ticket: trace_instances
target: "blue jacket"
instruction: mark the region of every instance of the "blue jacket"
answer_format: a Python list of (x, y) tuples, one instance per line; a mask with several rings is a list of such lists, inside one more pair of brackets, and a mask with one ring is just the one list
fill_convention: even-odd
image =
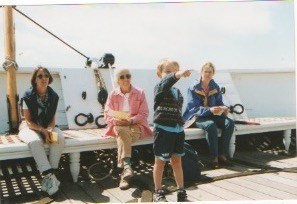
[(222, 95), (220, 91), (220, 87), (215, 82), (213, 79), (210, 82), (209, 87), (209, 91), (208, 98), (203, 91), (201, 84), (201, 79), (196, 81), (195, 81), (193, 85), (192, 85), (188, 88), (187, 99), (187, 104), (183, 117), (186, 122), (193, 118), (194, 116), (196, 117), (203, 118), (208, 117), (213, 115), (210, 110), (210, 107), (217, 106), (223, 106), (224, 104), (222, 100)]
[[(48, 93), (49, 101), (47, 105), (47, 109), (48, 109), (47, 113), (42, 120), (42, 127), (47, 128), (48, 126), (52, 121), (54, 117), (56, 112), (59, 99), (59, 97), (55, 91), (50, 87), (48, 85)], [(35, 88), (31, 87), (31, 88), (27, 90), (21, 100), (21, 104), (22, 104), (24, 100), (28, 108), (31, 115), (31, 120), (36, 123), (37, 123), (39, 117), (38, 114), (37, 96), (37, 92)]]

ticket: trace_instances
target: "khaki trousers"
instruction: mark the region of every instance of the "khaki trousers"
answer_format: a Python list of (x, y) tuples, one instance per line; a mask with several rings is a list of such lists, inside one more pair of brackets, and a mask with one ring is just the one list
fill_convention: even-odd
[(139, 126), (135, 125), (130, 125), (132, 126), (115, 126), (114, 128), (116, 136), (117, 145), (118, 151), (118, 167), (121, 168), (123, 167), (123, 158), (130, 157), (131, 157), (132, 146), (132, 143), (138, 140), (141, 134), (141, 131)]

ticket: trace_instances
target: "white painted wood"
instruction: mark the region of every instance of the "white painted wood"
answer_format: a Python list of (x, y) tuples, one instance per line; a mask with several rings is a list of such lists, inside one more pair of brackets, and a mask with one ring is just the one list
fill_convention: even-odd
[[(242, 104), (245, 108), (245, 106), (242, 101), (235, 85), (232, 78), (231, 74), (228, 72), (222, 72), (224, 73), (216, 74), (214, 77), (215, 81), (219, 84), (220, 87), (225, 87), (226, 91), (225, 94), (222, 94), (224, 104), (228, 106), (238, 104)], [(247, 119), (248, 117), (248, 116), (245, 110), (242, 114), (238, 114), (232, 113), (234, 114), (228, 114), (229, 117), (233, 119)]]
[(237, 135), (233, 134), (230, 141), (229, 152), (230, 159), (231, 158), (233, 158), (236, 148), (236, 136)]
[(262, 72), (251, 71), (247, 73), (242, 72), (232, 73), (232, 77), (235, 85), (242, 100), (247, 110), (247, 113), (250, 118), (265, 117), (283, 117), (287, 116), (289, 117), (296, 116), (296, 81), (294, 72), (268, 72), (270, 71)]
[[(94, 135), (89, 135), (85, 132), (81, 132), (73, 130), (66, 130), (64, 135), (72, 133), (73, 138), (67, 138), (64, 153), (70, 153), (70, 165), (71, 173), (73, 177), (73, 181), (76, 182), (79, 174), (80, 164), (80, 152), (97, 150), (100, 149), (107, 149), (116, 148), (116, 142), (114, 138), (110, 137), (103, 137), (103, 131), (99, 134), (98, 132), (98, 137), (94, 137)], [(233, 157), (235, 149), (235, 139), (237, 135), (253, 133), (286, 130), (290, 131), (296, 128), (296, 121), (292, 119), (282, 119), (276, 120), (264, 123), (261, 125), (237, 125), (233, 136), (231, 139), (230, 149), (229, 152), (231, 157)], [(0, 144), (0, 160), (6, 160), (10, 159), (32, 157), (32, 155), (27, 145), (23, 143), (18, 143), (14, 144)], [(205, 132), (201, 129), (195, 128), (185, 129), (186, 140), (201, 139), (205, 138)], [(133, 146), (149, 144), (153, 144), (153, 138), (151, 137), (149, 138), (140, 140), (134, 143)]]
[[(278, 70), (273, 72), (271, 71), (255, 70), (247, 72), (237, 72), (233, 70), (230, 75), (227, 71), (218, 70), (214, 78), (221, 86), (226, 86), (226, 94), (223, 95), (224, 101), (227, 105), (234, 104), (238, 102), (242, 103), (246, 110), (246, 115), (235, 115), (236, 117), (251, 118), (257, 117), (294, 116), (296, 112), (295, 85), (295, 78), (294, 71), (281, 72)], [(70, 121), (69, 127), (76, 129), (79, 128), (74, 123), (74, 114), (83, 108), (88, 112), (90, 111), (97, 115), (102, 109), (97, 101), (97, 91), (95, 79), (90, 69), (78, 69), (69, 68), (65, 69), (50, 69), (54, 77), (54, 82), (51, 86), (57, 91), (60, 98), (57, 113), (57, 125), (67, 126)], [(149, 109), (149, 123), (152, 124), (153, 112), (153, 88), (158, 81), (155, 69), (146, 70), (144, 69), (132, 69), (132, 84), (145, 90)], [(5, 72), (0, 69), (0, 134), (8, 129), (8, 121), (6, 101), (6, 81)], [(17, 86), (20, 97), (26, 89), (30, 86), (30, 78), (33, 68), (20, 68), (17, 73)], [(183, 78), (177, 82), (176, 86), (180, 89), (185, 99), (183, 110), (186, 106), (187, 88), (196, 80), (200, 79), (199, 71), (194, 71), (189, 78)], [(110, 75), (108, 69), (100, 69), (109, 93), (112, 89)], [(81, 93), (84, 86), (92, 90), (90, 93), (91, 97), (87, 97), (87, 102), (82, 103)], [(69, 86), (64, 89), (63, 84), (67, 84), (63, 78), (63, 73), (67, 73), (70, 76), (75, 76)], [(66, 116), (65, 111), (68, 105), (73, 103), (72, 113), (66, 113), (70, 116)], [(282, 84), (283, 91), (278, 91), (278, 95), (274, 94), (276, 89), (277, 91), (279, 86), (275, 87), (275, 84)], [(96, 124), (88, 125), (83, 128), (95, 127)], [(89, 107), (80, 107), (79, 103), (86, 105)], [(75, 95), (75, 98), (71, 99), (70, 95)], [(66, 93), (67, 97), (63, 97)]]
[[(69, 129), (74, 129), (96, 128), (95, 123), (89, 123), (82, 127), (75, 124), (74, 120), (76, 115), (80, 113), (88, 114), (92, 113), (95, 118), (101, 114), (101, 107), (97, 100), (97, 94), (98, 94), (96, 82), (93, 70), (89, 69), (62, 69), (60, 73), (63, 92), (64, 98), (65, 107), (69, 107), (66, 113)], [(84, 90), (86, 93), (86, 101), (82, 97), (82, 93)], [(79, 122), (84, 122), (84, 120), (80, 120)]]
[(70, 170), (73, 180), (74, 183), (77, 183), (78, 179), (78, 177), (80, 170), (80, 152), (69, 153), (70, 159)]
[(288, 153), (291, 142), (291, 130), (284, 130), (283, 133), (283, 138), (284, 136), (283, 140), (285, 147), (285, 149)]

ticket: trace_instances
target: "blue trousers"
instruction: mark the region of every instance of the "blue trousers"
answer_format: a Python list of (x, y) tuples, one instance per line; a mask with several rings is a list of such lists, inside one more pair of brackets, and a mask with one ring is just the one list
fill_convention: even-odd
[[(210, 117), (204, 118), (198, 118), (196, 121), (196, 126), (206, 131), (206, 137), (210, 150), (211, 156), (214, 158), (220, 156), (229, 156), (229, 150), (230, 140), (232, 136), (234, 129), (234, 121), (231, 119), (225, 116), (219, 116), (215, 115)], [(221, 138), (218, 138), (218, 133), (217, 128), (221, 129), (222, 131)]]

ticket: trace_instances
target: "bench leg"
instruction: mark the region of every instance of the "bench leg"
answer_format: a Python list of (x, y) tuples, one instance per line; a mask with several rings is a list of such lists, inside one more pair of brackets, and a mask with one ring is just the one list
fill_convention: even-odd
[(229, 154), (230, 158), (233, 158), (235, 152), (236, 140), (236, 135), (233, 134), (230, 140), (229, 150)]
[(78, 177), (80, 170), (80, 153), (78, 152), (74, 152), (76, 153), (70, 153), (70, 170), (73, 180), (74, 184), (75, 183), (78, 181)]
[(283, 141), (285, 148), (286, 151), (289, 152), (289, 149), (291, 141), (291, 130), (284, 130), (283, 133)]

